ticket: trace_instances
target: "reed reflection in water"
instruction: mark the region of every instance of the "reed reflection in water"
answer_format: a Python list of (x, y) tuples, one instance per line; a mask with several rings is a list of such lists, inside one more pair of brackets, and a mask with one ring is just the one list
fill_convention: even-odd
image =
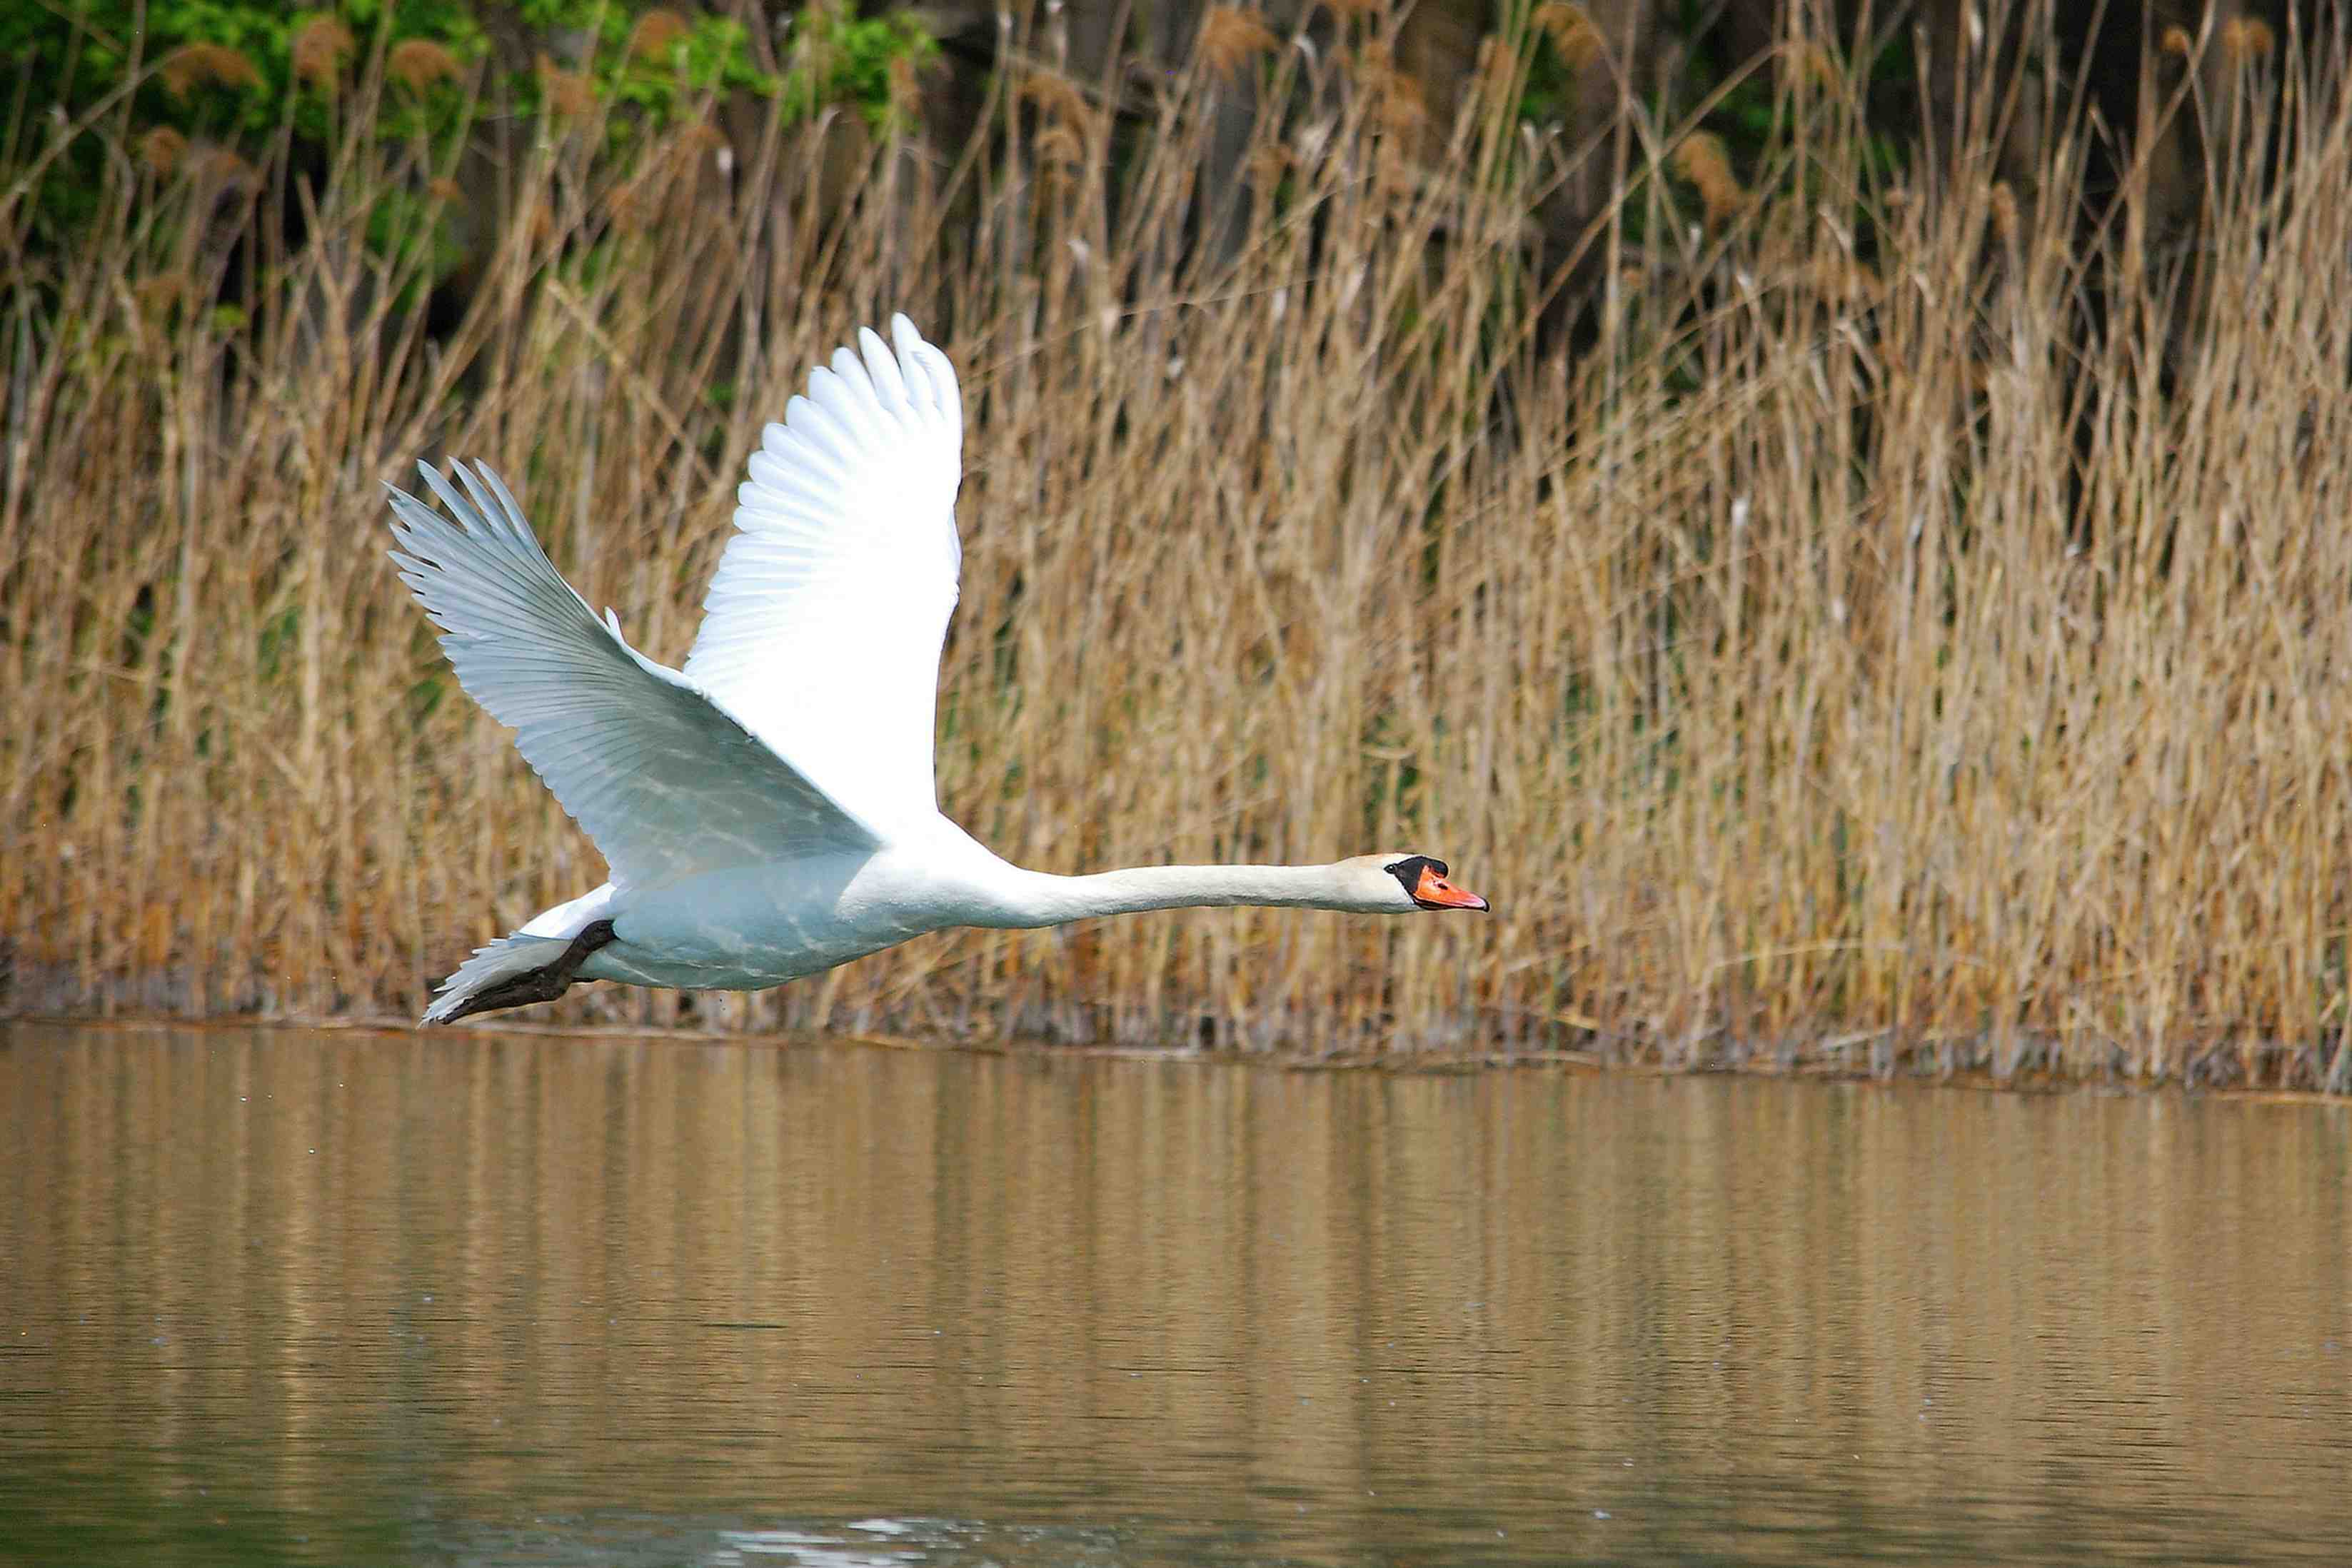
[(1203, 1064), (509, 1037), (15, 1028), (0, 1039), (0, 1553), (22, 1560), (982, 1563), (1706, 1561), (1810, 1563), (1879, 1555), (1988, 1562), (2338, 1560), (2351, 1537), (2347, 1115), (2340, 1107), (1506, 1072), (1458, 1077), (1307, 1074)]

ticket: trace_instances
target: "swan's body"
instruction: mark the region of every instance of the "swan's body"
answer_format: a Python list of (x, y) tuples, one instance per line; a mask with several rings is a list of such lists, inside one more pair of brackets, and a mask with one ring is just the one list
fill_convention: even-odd
[(731, 540), (706, 602), (706, 617), (682, 672), (646, 660), (562, 580), (495, 473), (455, 466), (464, 494), (427, 466), (423, 478), (457, 522), (401, 490), (390, 491), (402, 576), (436, 622), (460, 682), (494, 717), (514, 728), (523, 755), (607, 858), (614, 879), (480, 950), (445, 982), (425, 1022), (551, 998), (579, 978), (698, 989), (764, 989), (948, 926), (1033, 927), (1151, 909), (1250, 904), (1390, 912), (1486, 905), (1447, 883), (1444, 863), (1419, 856), (1367, 856), (1316, 867), (1149, 867), (1076, 878), (1025, 871), (994, 856), (938, 811), (931, 772), (936, 669), (961, 563), (952, 506), (960, 480), (961, 411), (952, 367), (902, 316), (893, 320), (895, 354), (870, 331), (816, 373), (751, 460)]

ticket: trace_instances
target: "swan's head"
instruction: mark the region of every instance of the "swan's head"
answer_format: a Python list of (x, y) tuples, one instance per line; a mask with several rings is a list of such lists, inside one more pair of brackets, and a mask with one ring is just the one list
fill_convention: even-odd
[(1360, 907), (1367, 912), (1400, 912), (1437, 910), (1488, 910), (1487, 900), (1452, 883), (1447, 862), (1429, 856), (1405, 853), (1388, 853), (1353, 858), (1339, 864), (1351, 884), (1351, 890), (1360, 891), (1363, 901)]

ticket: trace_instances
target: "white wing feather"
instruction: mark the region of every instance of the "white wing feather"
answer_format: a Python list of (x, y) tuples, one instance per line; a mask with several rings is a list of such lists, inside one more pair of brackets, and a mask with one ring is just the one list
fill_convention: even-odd
[(736, 527), (706, 599), (706, 615), (684, 671), (847, 810), (881, 829), (934, 816), (933, 735), (939, 658), (956, 598), (961, 554), (952, 510), (960, 479), (962, 427), (959, 388), (950, 362), (900, 314), (890, 321), (896, 354), (870, 329), (858, 334), (863, 358), (845, 348), (811, 375), (806, 396), (790, 399), (782, 425), (769, 425), (739, 494)]
[(623, 639), (614, 622), (599, 618), (553, 568), (497, 474), (457, 465), (463, 497), (430, 466), (419, 465), (425, 480), (457, 521), (451, 523), (415, 498), (389, 486), (401, 576), (444, 633), (440, 640), (464, 688), (496, 719), (515, 730), (518, 748), (561, 803), (598, 846), (619, 884), (638, 885), (834, 847), (876, 848), (881, 839), (693, 680), (642, 657)]

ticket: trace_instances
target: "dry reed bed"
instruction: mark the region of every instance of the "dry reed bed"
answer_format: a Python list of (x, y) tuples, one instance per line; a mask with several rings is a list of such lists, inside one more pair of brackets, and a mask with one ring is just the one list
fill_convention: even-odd
[[(2340, 78), (2292, 56), (2252, 97), (2286, 149), (2277, 186), (2217, 174), (2201, 251), (2147, 265), (2132, 204), (2085, 240), (2072, 153), (2049, 148), (2036, 201), (1990, 184), (1998, 94), (1981, 92), (1948, 168), (1896, 197), (1856, 170), (1856, 89), (1791, 71), (1788, 166), (1810, 199), (1706, 189), (1703, 234), (1663, 210), (1660, 170), (1719, 176), (1703, 143), (1637, 142), (1630, 226), (1595, 236), (1599, 339), (1570, 360), (1534, 345), (1545, 290), (1516, 216), (1559, 158), (1511, 124), (1508, 62), (1449, 125), (1363, 50), (1280, 58), (1315, 110), (1258, 118), (1243, 182), (1217, 182), (1205, 68), (1111, 132), (1097, 93), (1016, 73), (961, 165), (885, 147), (839, 190), (837, 137), (777, 128), (725, 187), (695, 136), (648, 180), (593, 156), (593, 124), (519, 140), (471, 313), (439, 342), (394, 306), (404, 279), (358, 242), (375, 181), (422, 188), (436, 171), (352, 139), (299, 245), (278, 245), (285, 172), (125, 176), (104, 244), (6, 296), (7, 486), (0, 500), (0, 895), (19, 1009), (411, 1013), (467, 948), (602, 879), (599, 859), (449, 678), (385, 561), (380, 485), (421, 454), (480, 456), (512, 480), (560, 565), (656, 658), (683, 657), (745, 453), (819, 352), (897, 307), (943, 333), (967, 387), (966, 584), (945, 668), (940, 774), (949, 812), (1011, 858), (1060, 871), (1165, 859), (1318, 859), (1384, 846), (1444, 853), (1501, 911), (1486, 922), (1216, 911), (1031, 934), (950, 933), (761, 997), (704, 999), (695, 1021), (1331, 1050), (1574, 1047), (1656, 1061), (2345, 1081), (2348, 640), (2352, 206)], [(599, 987), (553, 1016), (670, 1023), (677, 998)], [(232, 258), (260, 279), (249, 325), (196, 308)], [(1232, 203), (1230, 247), (1192, 244), (1195, 201)], [(2083, 328), (2091, 280), (2108, 289), (2105, 331)], [(1876, 255), (1852, 252), (1853, 215), (1879, 220)]]

